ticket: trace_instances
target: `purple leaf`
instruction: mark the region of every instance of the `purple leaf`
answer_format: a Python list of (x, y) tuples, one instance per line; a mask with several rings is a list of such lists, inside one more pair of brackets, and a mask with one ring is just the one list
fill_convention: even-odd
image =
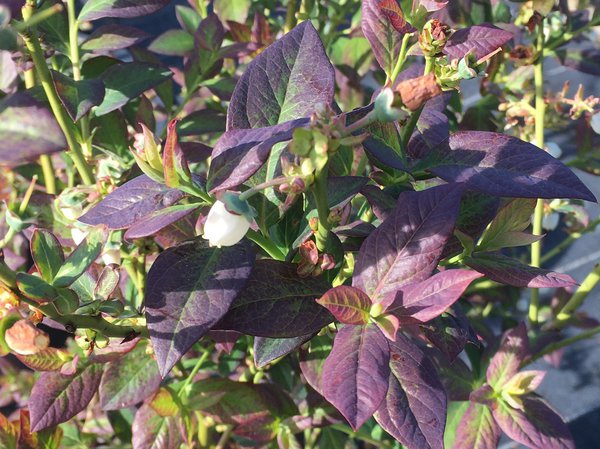
[(323, 390), (323, 382), (322, 378), (323, 370), (323, 366), (332, 348), (331, 338), (327, 336), (317, 336), (312, 338), (308, 344), (308, 348), (301, 348), (299, 352), (299, 363), (302, 373), (308, 384), (322, 396), (324, 395)]
[(235, 345), (238, 340), (243, 334), (235, 331), (221, 330), (212, 330), (207, 333), (208, 337), (215, 341), (215, 348), (218, 352), (223, 351), (230, 355)]
[(300, 278), (297, 273), (297, 265), (274, 260), (264, 259), (256, 262), (246, 286), (236, 298), (222, 321), (218, 323), (217, 328), (235, 330), (250, 335), (274, 338), (291, 338), (318, 332), (321, 328), (328, 325), (333, 318), (327, 310), (317, 304), (315, 300), (328, 290), (328, 284), (320, 277)]
[(400, 319), (400, 324), (410, 324), (429, 321), (445, 312), (453, 303), (457, 301), (472, 281), (482, 276), (479, 272), (470, 270), (456, 269), (439, 272), (424, 281), (403, 286), (398, 292), (391, 294), (394, 298), (390, 306), (386, 309), (386, 313), (391, 313)]
[(362, 326), (347, 325), (340, 329), (335, 338), (332, 350), (324, 363), (322, 377), (324, 397), (340, 411), (355, 431), (378, 409), (386, 394), (390, 372), (389, 359), (390, 355), (388, 341), (378, 328), (374, 325)]
[(425, 355), (422, 350), (403, 335), (398, 334), (396, 343), (390, 343), (391, 356), (390, 363), (391, 372), (389, 379), (389, 388), (384, 400), (375, 414), (375, 418), (382, 428), (407, 447), (411, 449), (443, 449), (443, 439), (446, 416), (447, 400), (445, 392), (432, 363)]
[(131, 240), (152, 235), (169, 225), (185, 217), (195, 211), (200, 205), (196, 203), (191, 204), (177, 205), (168, 207), (151, 213), (143, 217), (127, 230), (124, 236), (124, 239)]
[(146, 403), (136, 411), (131, 431), (133, 436), (132, 441), (133, 449), (178, 449), (183, 442), (177, 421), (177, 418), (172, 416), (162, 417), (152, 408), (150, 404)]
[(220, 248), (208, 247), (206, 240), (198, 238), (167, 250), (160, 254), (149, 271), (146, 286), (146, 315), (150, 336), (156, 355), (161, 375), (165, 377), (172, 367), (187, 351), (197, 341), (225, 315), (234, 299), (244, 287), (250, 275), (255, 258), (250, 244), (244, 240), (235, 246)]
[(329, 290), (321, 297), (316, 301), (322, 306), (328, 309), (337, 320), (345, 324), (358, 325), (368, 324), (369, 320), (371, 307), (372, 303), (368, 295), (356, 288), (342, 285)]
[(426, 157), (432, 149), (447, 142), (450, 130), (448, 117), (442, 112), (432, 108), (425, 107), (422, 112), (417, 123), (416, 129), (409, 142), (407, 151), (409, 156), (416, 159), (420, 159)]
[(77, 121), (91, 110), (92, 107), (102, 103), (105, 93), (104, 84), (98, 79), (83, 80), (77, 81), (56, 71), (51, 71), (51, 73), (55, 88), (62, 104), (73, 121)]
[(361, 27), (364, 35), (372, 46), (373, 52), (379, 64), (389, 76), (392, 72), (400, 53), (401, 45), (404, 34), (416, 31), (405, 19), (402, 11), (395, 0), (363, 0), (362, 5), (362, 12)]
[(0, 103), (0, 133), (3, 137), (0, 141), (0, 163), (12, 166), (19, 165), (34, 160), (41, 155), (60, 151), (66, 148), (66, 141), (60, 128), (51, 112), (27, 94), (20, 93), (4, 98)]
[(395, 207), (397, 200), (384, 190), (374, 185), (367, 185), (362, 188), (360, 193), (364, 196), (370, 204), (373, 212), (379, 220), (384, 221), (388, 217)]
[(526, 327), (524, 323), (520, 323), (516, 328), (506, 331), (503, 335), (498, 351), (493, 356), (487, 369), (487, 382), (495, 389), (501, 390), (504, 385), (518, 372), (521, 364), (527, 356), (529, 352), (529, 344)]
[(146, 344), (139, 343), (133, 350), (117, 360), (107, 364), (100, 386), (100, 402), (103, 410), (115, 410), (130, 407), (142, 401), (157, 391), (161, 383), (161, 379), (156, 362), (152, 356), (146, 353)]
[(523, 264), (519, 260), (508, 257), (500, 253), (492, 252), (475, 252), (472, 257), (466, 257), (463, 262), (468, 266), (497, 282), (518, 287), (541, 288), (549, 288), (566, 287), (578, 284), (571, 276)]
[(468, 52), (472, 51), (478, 60), (500, 48), (514, 37), (511, 33), (489, 24), (482, 24), (466, 28), (460, 29), (451, 35), (442, 53), (449, 55), (449, 59), (459, 59), (464, 57)]
[(489, 407), (476, 403), (470, 403), (457, 428), (455, 442), (453, 449), (496, 449), (501, 435), (501, 431), (493, 416)]
[(105, 224), (110, 229), (123, 229), (129, 227), (146, 215), (172, 205), (184, 197), (184, 193), (176, 189), (171, 189), (152, 180), (147, 175), (142, 175), (123, 184), (107, 196), (79, 219), (83, 223), (91, 225)]
[(213, 149), (207, 185), (209, 191), (232, 189), (242, 184), (261, 168), (268, 158), (272, 148), (276, 143), (291, 140), (294, 129), (308, 124), (308, 119), (299, 119), (272, 126), (255, 129), (233, 129), (223, 134)]
[(254, 342), (254, 360), (257, 368), (262, 368), (272, 361), (284, 356), (299, 348), (303, 344), (310, 340), (314, 334), (311, 334), (302, 336), (287, 338), (277, 338), (255, 337)]
[(363, 243), (358, 255), (353, 278), (353, 286), (362, 289), (375, 301), (379, 300), (407, 284), (421, 281), (428, 278), (436, 267), (446, 242), (453, 231), (463, 189), (461, 184), (450, 184), (436, 187), (419, 192), (404, 192), (399, 196), (396, 209)]
[(448, 3), (448, 1), (434, 0), (419, 0), (419, 4), (426, 8), (426, 10), (430, 12), (437, 11), (445, 7)]
[(474, 331), (470, 326), (468, 319), (458, 304), (454, 304), (446, 313), (436, 318), (426, 325), (421, 327), (424, 335), (432, 344), (444, 354), (448, 361), (453, 362), (453, 366), (457, 364), (456, 358), (463, 350), (467, 342), (479, 345), (478, 339)]
[(504, 134), (480, 131), (455, 132), (450, 138), (449, 147), (443, 144), (436, 148), (435, 165), (429, 171), (449, 182), (465, 182), (466, 187), (496, 196), (528, 198), (571, 198), (595, 201), (595, 197), (589, 190), (573, 173), (570, 169), (544, 151), (531, 144)]
[(81, 45), (81, 49), (87, 51), (112, 51), (127, 48), (137, 44), (146, 39), (151, 35), (139, 29), (132, 27), (115, 24), (108, 24), (98, 27)]
[(108, 17), (115, 18), (129, 18), (138, 17), (150, 14), (160, 9), (169, 3), (169, 0), (146, 0), (142, 1), (132, 0), (105, 0), (101, 1), (89, 1), (85, 3), (78, 17), (78, 22), (91, 21), (98, 19)]
[(90, 363), (80, 368), (73, 376), (66, 376), (56, 372), (46, 372), (42, 373), (32, 389), (29, 401), (29, 408), (31, 416), (32, 431), (36, 432), (46, 428), (54, 426), (70, 419), (87, 407), (96, 393), (102, 377), (103, 365)]
[(522, 397), (524, 411), (511, 408), (505, 401), (499, 400), (493, 410), (493, 416), (504, 433), (515, 441), (533, 449), (576, 449), (569, 429), (560, 416), (540, 398), (533, 396)]
[(260, 128), (308, 116), (315, 111), (318, 105), (329, 105), (333, 102), (335, 78), (333, 67), (330, 63), (318, 34), (310, 21), (304, 21), (266, 49), (249, 64), (234, 90), (228, 110), (227, 129), (244, 128)]

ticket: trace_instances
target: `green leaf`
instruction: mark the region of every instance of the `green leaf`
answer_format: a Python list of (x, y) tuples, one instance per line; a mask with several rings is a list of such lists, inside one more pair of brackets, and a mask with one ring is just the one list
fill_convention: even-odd
[(58, 288), (57, 291), (57, 296), (53, 303), (53, 305), (57, 311), (60, 315), (68, 315), (76, 311), (79, 306), (79, 299), (77, 295), (73, 290), (66, 288)]
[(129, 145), (126, 121), (121, 111), (116, 110), (100, 117), (94, 117), (90, 124), (93, 131), (94, 129), (93, 143), (103, 151), (113, 154), (123, 159), (127, 159), (131, 158), (129, 151)]
[(511, 200), (503, 206), (485, 231), (478, 245), (477, 250), (482, 250), (491, 251), (511, 246), (520, 246), (520, 238), (515, 238), (511, 245), (511, 239), (506, 237), (517, 237), (529, 226), (531, 218), (535, 208), (536, 203), (535, 199), (518, 199)]
[(84, 5), (78, 17), (78, 22), (89, 21), (107, 17), (122, 18), (134, 18), (150, 14), (158, 10), (167, 4), (169, 0), (146, 0), (142, 1), (124, 0), (89, 0)]
[(41, 278), (37, 276), (24, 273), (17, 273), (16, 282), (20, 291), (28, 298), (38, 302), (49, 302), (54, 300), (58, 294), (54, 287), (46, 282)]
[(177, 19), (179, 23), (184, 29), (190, 33), (194, 33), (200, 24), (201, 18), (197, 12), (192, 8), (182, 5), (178, 5), (175, 7)]
[(35, 264), (44, 281), (51, 283), (64, 261), (64, 256), (62, 248), (57, 238), (49, 231), (44, 229), (38, 228), (33, 233), (30, 246), (32, 257)]
[(96, 116), (101, 116), (119, 108), (126, 104), (130, 100), (137, 97), (147, 90), (156, 86), (173, 76), (173, 74), (169, 69), (153, 64), (142, 62), (131, 62), (116, 65), (109, 68), (102, 74), (101, 78), (104, 83), (106, 90), (105, 96), (103, 102), (99, 105), (95, 111)]
[(168, 30), (152, 41), (148, 48), (151, 51), (162, 55), (177, 56), (183, 56), (191, 52), (194, 48), (194, 38), (190, 33), (184, 30)]
[(56, 287), (66, 287), (73, 283), (79, 276), (81, 276), (100, 254), (107, 237), (107, 233), (105, 228), (95, 228), (90, 232), (86, 238), (69, 256), (59, 270), (52, 283)]
[(222, 21), (234, 21), (240, 23), (245, 23), (251, 4), (251, 0), (215, 0), (213, 4), (214, 11)]

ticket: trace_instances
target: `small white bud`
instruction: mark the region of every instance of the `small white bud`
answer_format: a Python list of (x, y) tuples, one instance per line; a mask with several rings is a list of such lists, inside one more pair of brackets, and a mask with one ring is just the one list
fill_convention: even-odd
[(216, 201), (211, 208), (208, 214), (204, 227), (204, 238), (208, 240), (210, 245), (219, 247), (224, 246), (232, 246), (239, 242), (245, 235), (250, 227), (250, 222), (245, 216), (232, 213), (227, 210), (225, 204), (221, 201)]

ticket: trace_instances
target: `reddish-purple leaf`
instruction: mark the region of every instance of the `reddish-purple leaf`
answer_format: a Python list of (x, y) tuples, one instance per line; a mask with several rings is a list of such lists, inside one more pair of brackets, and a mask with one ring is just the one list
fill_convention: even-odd
[(384, 70), (386, 74), (391, 75), (399, 55), (404, 34), (416, 31), (405, 19), (402, 11), (395, 0), (363, 0), (361, 13), (362, 11), (361, 27), (364, 35), (372, 46), (373, 52), (379, 64)]
[(470, 326), (468, 319), (458, 304), (454, 304), (446, 313), (434, 319), (425, 326), (421, 326), (422, 331), (426, 338), (438, 349), (444, 354), (448, 361), (452, 362), (456, 365), (456, 358), (462, 351), (468, 341), (478, 346), (477, 336), (474, 331)]
[(209, 247), (207, 242), (200, 237), (167, 250), (160, 254), (149, 271), (146, 286), (146, 315), (149, 331), (159, 366), (160, 373), (164, 377), (189, 348), (225, 315), (234, 299), (244, 287), (250, 275), (255, 258), (251, 245), (245, 240), (233, 246), (220, 248)]
[(95, 363), (89, 363), (82, 367), (72, 376), (66, 376), (56, 372), (43, 372), (32, 389), (29, 401), (29, 408), (31, 416), (32, 430), (36, 432), (46, 428), (51, 427), (68, 420), (87, 407), (95, 394), (101, 381), (103, 366)]
[(322, 377), (324, 397), (340, 411), (355, 431), (368, 419), (374, 414), (384, 399), (388, 388), (388, 380), (390, 373), (389, 357), (390, 353), (388, 341), (376, 325), (359, 326), (345, 325), (336, 335), (332, 351), (324, 363)]
[(170, 416), (164, 417), (160, 416), (147, 402), (137, 410), (132, 427), (132, 433), (133, 437), (132, 442), (133, 449), (178, 449), (183, 442), (183, 439), (177, 421), (177, 417)]
[(335, 76), (333, 67), (326, 54), (318, 33), (310, 21), (304, 21), (267, 48), (249, 64), (234, 90), (228, 110), (227, 129), (265, 127), (308, 116), (316, 110), (319, 105), (331, 105), (334, 97)]
[(470, 403), (457, 428), (455, 441), (453, 449), (496, 449), (501, 435), (501, 430), (493, 417), (490, 408), (484, 405), (476, 403)]
[(370, 204), (373, 212), (379, 220), (384, 221), (393, 211), (397, 202), (395, 198), (384, 190), (374, 185), (367, 185), (362, 188), (360, 193), (365, 197)]
[(57, 371), (65, 364), (65, 360), (69, 360), (69, 354), (67, 351), (51, 347), (47, 347), (34, 354), (27, 355), (23, 355), (15, 353), (14, 354), (23, 364), (35, 371)]
[(236, 331), (222, 330), (212, 330), (207, 333), (208, 337), (215, 341), (215, 349), (218, 351), (223, 351), (230, 355), (238, 339), (244, 335)]
[(289, 338), (277, 338), (255, 337), (254, 342), (254, 357), (255, 365), (260, 369), (272, 361), (288, 354), (295, 350), (312, 338), (314, 334), (310, 334), (302, 336)]
[(98, 20), (97, 19), (109, 17), (114, 18), (129, 18), (138, 17), (150, 14), (157, 11), (169, 3), (169, 0), (146, 0), (142, 1), (136, 0), (105, 0), (101, 1), (89, 1), (85, 3), (78, 17), (79, 22)]
[(488, 367), (486, 376), (488, 382), (494, 389), (501, 390), (504, 385), (516, 374), (529, 351), (529, 341), (525, 324), (521, 323), (516, 327), (504, 333), (499, 349), (492, 358)]
[(216, 328), (234, 330), (250, 335), (274, 338), (291, 338), (318, 332), (321, 328), (328, 325), (333, 319), (330, 313), (315, 302), (330, 287), (321, 277), (300, 278), (297, 273), (297, 265), (269, 259), (264, 259), (256, 262), (246, 286), (235, 299), (224, 318), (217, 324)]
[(493, 416), (504, 433), (515, 441), (533, 449), (575, 449), (575, 445), (569, 429), (560, 416), (540, 398), (533, 396), (522, 397), (524, 411), (512, 408), (505, 401), (499, 400), (493, 408)]
[(495, 252), (476, 252), (472, 257), (468, 257), (463, 260), (465, 264), (493, 280), (504, 284), (518, 287), (541, 288), (549, 288), (568, 287), (578, 284), (571, 276), (554, 272), (547, 270), (526, 265), (516, 259), (511, 258)]
[(81, 49), (87, 51), (111, 51), (123, 49), (135, 45), (148, 38), (149, 34), (137, 28), (115, 24), (108, 24), (98, 27), (81, 45)]
[(422, 112), (417, 123), (416, 129), (409, 142), (407, 150), (409, 156), (416, 159), (420, 159), (426, 157), (432, 149), (448, 141), (450, 130), (448, 117), (442, 112), (430, 107), (425, 107)]
[(472, 51), (477, 59), (482, 58), (493, 52), (511, 40), (513, 36), (510, 32), (500, 29), (492, 24), (483, 24), (457, 30), (456, 32), (451, 35), (443, 51), (451, 59), (459, 59), (465, 56), (468, 52)]
[(450, 184), (436, 187), (419, 192), (404, 192), (399, 196), (396, 209), (362, 244), (355, 267), (353, 285), (367, 293), (375, 301), (380, 300), (387, 295), (410, 283), (419, 282), (428, 278), (436, 267), (446, 242), (453, 231), (463, 189), (461, 184)]
[(146, 353), (146, 344), (138, 343), (135, 349), (119, 359), (108, 364), (103, 375), (99, 390), (100, 394), (100, 402), (103, 410), (115, 410), (129, 407), (141, 402), (158, 390), (161, 380), (157, 364), (153, 357)]
[(393, 301), (386, 311), (395, 315), (400, 319), (400, 324), (409, 324), (429, 321), (445, 312), (453, 303), (457, 301), (468, 286), (472, 281), (482, 276), (479, 272), (469, 270), (457, 269), (439, 272), (424, 281), (407, 285), (395, 293), (391, 293), (394, 297)]
[(209, 191), (223, 190), (235, 188), (247, 180), (263, 166), (270, 154), (273, 145), (291, 139), (293, 130), (308, 123), (308, 119), (298, 119), (272, 126), (255, 129), (233, 129), (223, 134), (213, 149), (207, 184)]
[(404, 336), (399, 334), (395, 343), (389, 343), (391, 349), (389, 387), (384, 400), (375, 414), (375, 419), (381, 426), (385, 430), (409, 449), (443, 449), (443, 438), (446, 419), (447, 397), (434, 366), (421, 349)]
[(362, 291), (354, 287), (342, 285), (329, 290), (321, 297), (316, 302), (328, 309), (337, 320), (345, 324), (358, 325), (367, 324), (369, 321), (369, 314), (372, 303), (369, 297)]
[(191, 204), (177, 205), (165, 208), (151, 213), (143, 217), (127, 230), (124, 236), (124, 239), (131, 240), (152, 235), (169, 225), (185, 217), (195, 211), (200, 205), (196, 203)]
[(429, 170), (436, 175), (449, 182), (463, 182), (469, 188), (496, 196), (528, 198), (572, 198), (596, 201), (595, 197), (583, 183), (563, 164), (544, 151), (533, 145), (511, 136), (497, 133), (480, 131), (455, 132), (450, 138), (449, 145), (442, 144), (435, 149), (435, 163)]
[(419, 4), (426, 8), (426, 10), (430, 12), (437, 11), (443, 8), (447, 5), (449, 0), (445, 1), (437, 0), (419, 0)]
[(302, 374), (310, 386), (318, 392), (322, 396), (324, 396), (323, 389), (323, 368), (325, 361), (330, 353), (332, 348), (331, 338), (328, 336), (316, 336), (311, 339), (306, 348), (301, 348), (299, 352), (299, 363)]
[(83, 223), (91, 225), (105, 224), (110, 229), (122, 229), (127, 228), (148, 214), (172, 205), (184, 197), (184, 193), (179, 190), (169, 188), (152, 180), (147, 175), (142, 175), (123, 184), (107, 196), (79, 219)]
[(0, 164), (15, 166), (34, 160), (41, 155), (60, 151), (66, 148), (66, 141), (60, 128), (51, 112), (27, 94), (20, 93), (4, 98), (0, 103), (0, 134), (2, 138), (0, 142)]

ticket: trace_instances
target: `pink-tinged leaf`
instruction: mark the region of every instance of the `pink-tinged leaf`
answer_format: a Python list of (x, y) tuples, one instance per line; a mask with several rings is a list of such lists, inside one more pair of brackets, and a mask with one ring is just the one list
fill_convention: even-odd
[(488, 367), (486, 376), (489, 384), (496, 390), (500, 391), (505, 384), (518, 372), (521, 364), (529, 353), (529, 341), (525, 324), (521, 323), (516, 327), (504, 333), (499, 349), (492, 358)]
[(322, 396), (324, 396), (323, 389), (323, 367), (326, 360), (331, 351), (332, 347), (331, 337), (325, 336), (316, 336), (310, 340), (307, 348), (301, 348), (299, 355), (300, 366), (302, 374), (310, 386), (318, 392)]
[(496, 449), (501, 435), (500, 428), (492, 416), (492, 412), (488, 406), (475, 403), (470, 403), (457, 428), (456, 433), (456, 437), (453, 449)]
[(36, 159), (41, 155), (64, 150), (67, 145), (63, 134), (53, 115), (50, 111), (27, 94), (19, 93), (7, 97), (0, 101), (0, 134), (2, 138), (0, 142), (0, 164), (11, 166), (19, 165)]
[(133, 340), (125, 341), (120, 341), (116, 339), (111, 339), (109, 344), (103, 348), (95, 348), (89, 359), (95, 363), (106, 363), (114, 361), (122, 357), (126, 354), (134, 349), (140, 338), (134, 338)]
[(396, 316), (389, 314), (383, 314), (374, 318), (375, 323), (386, 337), (387, 338), (392, 341), (396, 341), (396, 336), (400, 326), (400, 321)]
[(493, 52), (511, 40), (513, 36), (510, 32), (501, 29), (490, 24), (482, 24), (458, 30), (451, 35), (443, 51), (444, 54), (448, 55), (449, 59), (459, 59), (464, 57), (468, 52), (472, 51), (477, 59), (482, 58)]
[(82, 367), (72, 376), (65, 376), (56, 372), (43, 372), (33, 387), (29, 401), (29, 408), (31, 416), (32, 430), (37, 431), (57, 425), (70, 419), (87, 407), (96, 393), (102, 377), (103, 366), (99, 364), (89, 363)]
[(50, 347), (48, 347), (34, 354), (28, 355), (14, 354), (23, 364), (35, 371), (59, 371), (61, 368), (70, 357), (69, 353), (63, 350)]
[(105, 0), (103, 1), (89, 1), (85, 3), (78, 17), (79, 22), (98, 20), (97, 19), (109, 17), (114, 18), (132, 18), (147, 15), (157, 11), (169, 3), (169, 0), (146, 0), (142, 1), (126, 0)]
[(217, 142), (213, 149), (207, 184), (209, 191), (232, 189), (242, 184), (261, 168), (268, 158), (273, 146), (280, 142), (291, 140), (294, 129), (308, 124), (308, 119), (298, 119), (275, 125), (256, 129), (233, 129), (223, 134)]
[(382, 428), (408, 448), (413, 449), (443, 449), (443, 438), (446, 419), (447, 401), (446, 394), (436, 372), (434, 365), (426, 356), (421, 349), (404, 336), (399, 334), (395, 343), (389, 343), (391, 349), (389, 387), (384, 400), (375, 414), (375, 418)]
[(215, 343), (215, 349), (218, 351), (223, 351), (230, 355), (233, 350), (237, 341), (244, 335), (236, 331), (220, 330), (212, 330), (207, 333), (208, 337), (212, 339)]
[(196, 203), (192, 204), (182, 204), (168, 207), (151, 213), (143, 217), (130, 227), (124, 235), (125, 239), (131, 240), (153, 235), (168, 226), (180, 220), (195, 211), (200, 205)]
[(402, 12), (395, 0), (363, 0), (361, 13), (362, 11), (361, 27), (364, 35), (372, 46), (373, 52), (379, 64), (384, 70), (386, 74), (391, 75), (400, 52), (403, 35), (407, 33), (411, 33), (416, 30), (405, 20)]
[(442, 144), (435, 148), (434, 162), (429, 171), (449, 182), (464, 182), (468, 188), (492, 195), (503, 197), (536, 198), (570, 198), (596, 201), (595, 197), (570, 169), (546, 152), (531, 144), (507, 135), (482, 131), (461, 131), (450, 136), (449, 145)]
[(108, 24), (99, 27), (93, 31), (91, 35), (81, 44), (81, 49), (87, 51), (111, 51), (123, 49), (135, 45), (151, 36), (142, 30), (132, 27), (115, 24)]
[(233, 92), (227, 115), (227, 129), (265, 127), (308, 116), (314, 112), (319, 105), (329, 105), (333, 102), (335, 82), (334, 70), (326, 54), (318, 33), (310, 21), (304, 21), (267, 48), (249, 64)]
[(288, 338), (277, 338), (255, 337), (254, 340), (254, 360), (255, 364), (258, 368), (262, 368), (269, 363), (292, 352), (311, 339), (315, 335), (313, 334)]
[(176, 152), (181, 153), (181, 149), (178, 146), (178, 138), (176, 129), (177, 121), (178, 120), (174, 119), (167, 124), (167, 135), (164, 143), (163, 154), (164, 180), (167, 187), (175, 188), (179, 186), (179, 177), (176, 160), (177, 157)]
[(437, 11), (445, 7), (448, 3), (448, 1), (430, 0), (419, 0), (419, 4), (426, 8), (427, 11), (432, 12)]
[(143, 217), (151, 213), (172, 205), (184, 197), (184, 193), (176, 189), (171, 189), (150, 179), (144, 174), (123, 184), (107, 196), (79, 219), (83, 223), (91, 225), (105, 224), (110, 230), (128, 228)]
[(115, 410), (129, 407), (141, 402), (158, 390), (161, 380), (157, 364), (153, 357), (146, 353), (146, 344), (139, 343), (136, 348), (121, 358), (108, 364), (103, 375), (99, 390), (100, 394), (100, 402), (103, 410)]
[(450, 184), (432, 188), (419, 192), (404, 192), (399, 196), (396, 209), (363, 243), (358, 255), (353, 278), (353, 286), (363, 290), (375, 301), (379, 301), (387, 295), (394, 292), (404, 285), (422, 281), (430, 277), (437, 265), (445, 244), (452, 233), (459, 208), (463, 188), (461, 184)]
[(524, 411), (511, 408), (506, 402), (499, 400), (493, 410), (493, 416), (504, 433), (515, 441), (533, 449), (576, 449), (569, 429), (560, 416), (540, 398), (532, 396), (522, 397)]
[(132, 433), (133, 437), (132, 442), (133, 449), (178, 449), (183, 442), (178, 423), (178, 417), (162, 417), (146, 402), (136, 413), (132, 427)]
[(246, 286), (234, 300), (228, 312), (214, 328), (233, 330), (249, 335), (276, 338), (288, 338), (302, 336), (316, 332), (333, 321), (331, 314), (324, 308), (318, 305), (315, 300), (324, 294), (330, 285), (320, 277), (300, 278), (297, 273), (297, 265), (269, 259), (263, 259), (256, 262)]
[(220, 248), (209, 247), (205, 239), (197, 238), (162, 252), (152, 266), (148, 274), (146, 286), (146, 316), (150, 335), (156, 355), (161, 375), (165, 377), (172, 367), (194, 343), (210, 330), (226, 313), (235, 298), (245, 286), (254, 265), (255, 255), (249, 242), (245, 240), (233, 246)]
[(323, 366), (322, 383), (324, 396), (330, 402), (342, 413), (353, 429), (358, 429), (380, 406), (385, 397), (388, 386), (388, 380), (390, 372), (389, 359), (390, 355), (388, 341), (378, 328), (374, 325), (362, 326), (345, 325), (336, 335), (333, 347)]
[(387, 313), (392, 313), (399, 318), (401, 324), (409, 324), (429, 321), (445, 312), (453, 303), (457, 301), (472, 281), (482, 276), (479, 272), (469, 270), (455, 269), (457, 270), (447, 270), (437, 273), (424, 281), (407, 285), (394, 294), (394, 299), (391, 305), (386, 309)]
[(477, 252), (471, 257), (464, 258), (464, 263), (475, 270), (485, 275), (492, 280), (504, 284), (518, 287), (541, 288), (549, 288), (568, 287), (578, 284), (571, 276), (523, 264), (519, 260), (508, 257), (500, 253)]
[(470, 393), (468, 399), (472, 402), (491, 406), (495, 403), (496, 399), (496, 394), (494, 390), (488, 384), (484, 384)]
[(369, 312), (372, 304), (370, 298), (362, 291), (353, 287), (341, 285), (328, 290), (324, 295), (317, 299), (317, 303), (328, 309), (338, 321), (345, 324), (358, 325), (367, 324), (369, 320)]

